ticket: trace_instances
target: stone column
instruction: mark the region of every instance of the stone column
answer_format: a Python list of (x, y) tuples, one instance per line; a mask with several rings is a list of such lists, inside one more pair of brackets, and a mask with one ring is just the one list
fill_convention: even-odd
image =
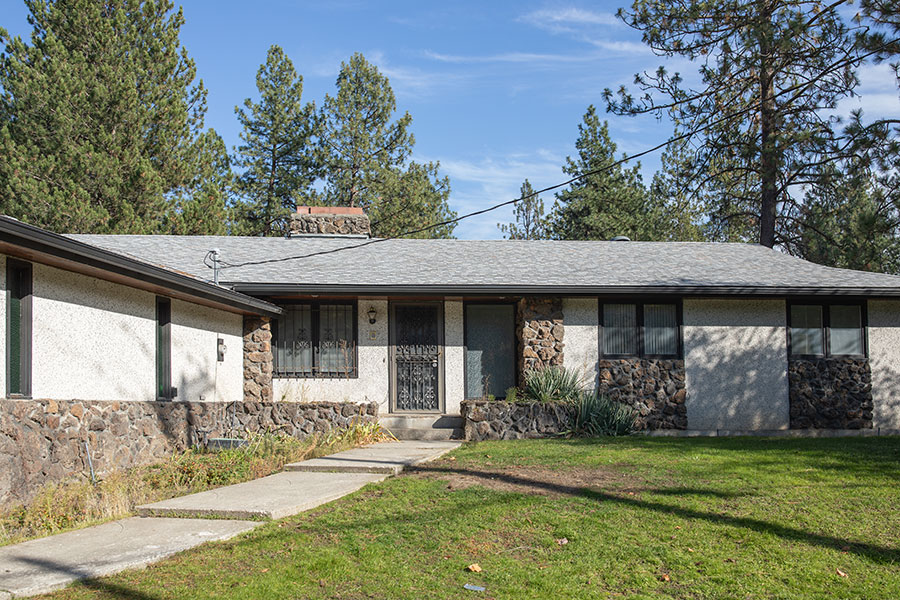
[(556, 297), (524, 297), (517, 304), (517, 333), (519, 344), (519, 376), (521, 381), (525, 372), (550, 366), (563, 366), (564, 330), (562, 300)]
[(243, 356), (244, 378), (244, 402), (273, 402), (273, 387), (272, 383), (273, 369), (273, 363), (271, 321), (269, 317), (245, 316), (243, 324)]

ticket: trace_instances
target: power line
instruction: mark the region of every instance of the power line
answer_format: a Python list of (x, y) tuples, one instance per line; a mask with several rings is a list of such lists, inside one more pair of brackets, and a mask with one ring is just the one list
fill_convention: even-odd
[[(439, 222), (434, 223), (415, 229), (405, 231), (395, 236), (370, 239), (357, 244), (299, 255), (232, 264), (224, 262), (222, 269), (278, 263), (321, 256), (364, 247), (379, 243), (402, 238), (452, 224), (502, 208), (573, 183), (585, 178), (603, 173), (629, 161), (648, 155), (673, 143), (687, 139), (712, 128), (724, 122), (746, 114), (763, 105), (761, 100), (736, 112), (727, 114), (703, 126), (677, 136), (631, 156), (626, 156), (603, 167), (591, 170), (564, 181), (535, 191), (530, 194), (496, 204), (492, 206)], [(846, 57), (831, 65), (820, 73), (820, 77), (828, 73), (853, 63), (859, 62), (876, 53), (877, 49), (860, 56)], [(818, 79), (815, 79), (799, 83), (779, 91), (771, 97), (774, 98), (812, 86)], [(882, 45), (900, 41), (900, 37)]]

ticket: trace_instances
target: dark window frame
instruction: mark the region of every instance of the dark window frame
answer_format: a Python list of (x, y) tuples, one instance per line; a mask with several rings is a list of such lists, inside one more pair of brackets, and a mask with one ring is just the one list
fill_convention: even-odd
[[(272, 318), (272, 325), (273, 377), (281, 379), (357, 379), (359, 375), (359, 363), (358, 352), (359, 342), (358, 301), (333, 300), (307, 301), (279, 301), (279, 306), (286, 308), (294, 306), (310, 306), (310, 321), (312, 352), (312, 364), (310, 373), (281, 371), (278, 362), (278, 318)], [(350, 306), (352, 310), (352, 365), (350, 373), (331, 371), (324, 373), (318, 371), (320, 362), (320, 334), (319, 330), (320, 308), (324, 306)]]
[[(32, 388), (33, 277), (33, 264), (8, 257), (6, 267), (7, 312), (6, 353), (6, 397), (23, 398), (31, 398)], [(11, 307), (14, 297), (19, 301), (19, 338), (18, 342), (19, 380), (15, 390), (12, 385), (12, 349), (14, 341), (10, 336), (12, 311)]]
[(172, 383), (172, 339), (171, 335), (172, 319), (172, 304), (170, 298), (157, 296), (156, 301), (156, 395), (157, 401), (172, 401), (176, 395)]
[[(463, 385), (465, 400), (477, 400), (481, 398), (467, 398), (468, 382), (469, 375), (466, 367), (467, 363), (466, 359), (468, 351), (468, 314), (467, 310), (469, 305), (504, 305), (512, 307), (513, 328), (514, 334), (518, 317), (517, 310), (517, 302), (508, 300), (465, 300), (463, 303), (463, 368), (464, 372)], [(521, 383), (519, 380), (518, 365), (518, 356), (521, 351), (518, 339), (514, 340), (515, 349), (512, 355), (512, 364), (514, 376), (514, 384), (517, 388)], [(504, 395), (493, 394), (495, 399), (506, 400), (505, 390), (503, 390)]]
[[(819, 297), (788, 300), (786, 304), (786, 322), (787, 352), (789, 358), (806, 359), (841, 358), (868, 358), (869, 354), (868, 339), (868, 324), (867, 303), (865, 299), (830, 299), (824, 300)], [(822, 306), (822, 312), (823, 354), (794, 354), (792, 350), (792, 329), (791, 308), (796, 305), (809, 306)], [(862, 354), (832, 354), (831, 349), (831, 306), (858, 306), (860, 310), (860, 327), (862, 335)]]
[[(646, 297), (639, 300), (633, 298), (599, 297), (598, 302), (598, 342), (599, 358), (604, 359), (617, 359), (634, 358), (672, 360), (681, 360), (683, 356), (683, 304), (682, 299), (673, 299), (669, 297), (654, 298)], [(636, 317), (637, 351), (633, 354), (604, 354), (604, 312), (603, 308), (605, 304), (632, 304), (636, 306)], [(667, 304), (675, 306), (676, 314), (676, 326), (677, 330), (676, 339), (677, 350), (675, 354), (648, 354), (644, 352), (645, 347), (644, 340), (644, 306), (648, 304)]]

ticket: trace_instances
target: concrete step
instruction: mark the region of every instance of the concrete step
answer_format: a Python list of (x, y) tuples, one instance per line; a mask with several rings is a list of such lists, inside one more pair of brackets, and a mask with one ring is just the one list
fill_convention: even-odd
[(462, 417), (455, 415), (432, 414), (418, 415), (386, 414), (379, 417), (379, 423), (384, 427), (388, 428), (429, 429), (462, 428), (464, 424)]
[(460, 440), (464, 438), (463, 419), (458, 415), (403, 415), (389, 414), (379, 417), (379, 423), (387, 429), (399, 440)]
[(435, 459), (460, 446), (459, 442), (435, 441), (401, 441), (380, 443), (369, 446), (357, 448), (331, 455), (286, 465), (285, 472), (334, 473), (397, 475), (405, 468)]
[(461, 428), (440, 428), (432, 429), (410, 428), (403, 428), (393, 427), (388, 430), (393, 434), (396, 439), (401, 440), (437, 441), (446, 440), (463, 440), (465, 431)]

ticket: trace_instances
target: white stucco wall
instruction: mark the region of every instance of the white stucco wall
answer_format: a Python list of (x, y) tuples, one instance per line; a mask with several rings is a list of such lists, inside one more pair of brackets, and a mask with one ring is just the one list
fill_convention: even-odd
[(685, 299), (683, 304), (684, 326), (684, 344), (687, 396), (686, 404), (689, 429), (767, 430), (786, 429), (789, 425), (789, 405), (787, 367), (786, 304), (784, 300), (702, 299)]
[[(372, 300), (360, 299), (358, 303), (358, 377), (345, 379), (307, 378), (275, 378), (273, 382), (274, 401), (310, 402), (315, 401), (350, 402), (379, 402), (379, 414), (388, 413), (389, 393), (388, 331), (388, 303), (384, 300)], [(368, 309), (374, 307), (377, 313), (375, 325), (369, 323)]]
[(445, 349), (444, 363), (445, 375), (445, 414), (460, 415), (460, 403), (464, 400), (465, 392), (464, 308), (462, 301), (446, 301), (444, 307)]
[[(83, 275), (39, 264), (33, 264), (32, 332), (32, 397), (36, 399), (150, 401), (156, 400), (155, 294)], [(179, 388), (178, 400), (241, 401), (243, 384), (242, 319), (239, 315), (173, 299), (172, 304), (172, 384)], [(0, 301), (0, 339), (5, 339), (6, 320), (5, 257), (0, 256), (0, 270), (3, 282)], [(229, 349), (224, 362), (216, 362), (216, 339), (223, 336)], [(0, 384), (5, 393), (5, 368), (0, 368)], [(5, 343), (0, 345), (5, 365)]]
[(873, 424), (874, 428), (900, 429), (900, 301), (878, 300), (869, 300), (868, 305), (868, 339), (874, 408), (873, 415)]
[[(172, 371), (172, 385), (178, 388), (177, 400), (194, 402), (205, 401), (233, 402), (243, 400), (242, 316), (178, 300), (173, 300), (171, 333), (172, 351), (171, 365)], [(217, 342), (220, 337), (226, 345), (224, 360), (219, 362), (217, 358)]]
[(593, 388), (597, 386), (599, 351), (599, 323), (598, 302), (597, 298), (563, 298), (563, 311), (565, 332), (564, 337), (564, 353), (563, 364), (566, 369), (578, 373), (581, 380), (586, 387)]
[(94, 278), (34, 263), (33, 270), (33, 324), (32, 395), (35, 399), (155, 400), (155, 298), (153, 294)]

